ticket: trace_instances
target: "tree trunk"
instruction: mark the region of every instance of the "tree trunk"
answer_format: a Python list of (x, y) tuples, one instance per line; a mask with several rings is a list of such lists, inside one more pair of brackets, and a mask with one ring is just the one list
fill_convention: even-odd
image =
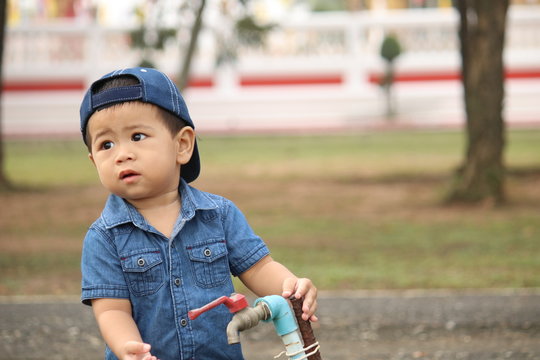
[[(3, 53), (5, 41), (5, 35), (7, 23), (6, 19), (7, 15), (7, 0), (0, 0), (0, 107), (2, 106), (3, 84)], [(0, 190), (4, 190), (9, 189), (12, 187), (5, 173), (4, 152), (4, 146), (2, 129), (1, 122), (2, 124), (1, 114), (0, 110)]]
[(181, 70), (176, 83), (180, 91), (184, 90), (188, 85), (190, 73), (191, 63), (195, 52), (199, 34), (202, 27), (202, 20), (206, 3), (206, 0), (200, 0), (199, 6), (197, 10), (196, 17), (192, 28), (191, 33), (190, 41), (188, 45), (188, 48), (183, 57), (183, 61)]
[(389, 122), (393, 121), (395, 114), (394, 101), (392, 93), (392, 89), (394, 84), (394, 65), (393, 61), (386, 61), (386, 68), (383, 80), (382, 86), (384, 91), (386, 103), (386, 113), (385, 111), (386, 120)]
[(486, 201), (501, 204), (505, 199), (504, 187), (505, 171), (503, 160), (505, 140), (505, 130), (503, 117), (504, 79), (503, 53), (507, 11), (510, 0), (459, 0), (460, 26), (459, 35), (461, 43), (462, 65), (462, 80), (464, 88), (467, 144), (465, 160), (461, 168), (457, 171), (455, 184), (448, 198), (449, 202), (482, 202)]

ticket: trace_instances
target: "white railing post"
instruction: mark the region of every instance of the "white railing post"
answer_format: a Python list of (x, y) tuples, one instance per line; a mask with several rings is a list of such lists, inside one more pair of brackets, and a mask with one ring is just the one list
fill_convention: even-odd
[(96, 79), (100, 76), (100, 67), (97, 65), (100, 64), (100, 54), (101, 48), (100, 44), (104, 41), (103, 31), (101, 27), (96, 25), (95, 20), (90, 20), (84, 28), (86, 42), (85, 51), (86, 53), (84, 57), (82, 67), (84, 69), (84, 75), (85, 89)]
[(365, 63), (365, 37), (361, 36), (361, 32), (365, 32), (364, 28), (361, 24), (361, 18), (357, 12), (349, 14), (344, 30), (346, 56), (345, 83), (349, 91), (353, 92), (358, 91), (361, 87), (367, 83), (367, 73)]
[(227, 62), (221, 64), (216, 67), (215, 72), (216, 92), (223, 96), (229, 97), (234, 95), (238, 92), (239, 88), (239, 79), (237, 67), (235, 63)]

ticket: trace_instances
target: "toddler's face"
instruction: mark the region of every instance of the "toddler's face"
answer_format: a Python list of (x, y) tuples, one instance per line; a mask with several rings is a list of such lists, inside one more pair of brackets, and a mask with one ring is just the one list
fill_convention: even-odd
[(181, 159), (178, 155), (181, 151), (181, 142), (177, 141), (177, 136), (173, 137), (159, 116), (158, 108), (152, 105), (138, 102), (129, 102), (121, 105), (104, 109), (93, 114), (89, 121), (87, 130), (91, 140), (90, 144), (91, 150), (90, 157), (96, 167), (102, 184), (111, 192), (130, 201), (146, 200), (157, 197), (167, 192), (177, 191), (179, 183)]

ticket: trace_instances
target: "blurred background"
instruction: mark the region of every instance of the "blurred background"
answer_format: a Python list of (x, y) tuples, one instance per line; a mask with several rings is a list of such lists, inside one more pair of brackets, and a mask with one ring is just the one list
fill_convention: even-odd
[[(198, 132), (203, 171), (193, 186), (231, 198), (240, 207), (257, 233), (266, 240), (274, 257), (298, 274), (312, 278), (321, 291), (318, 330), (326, 359), (538, 359), (540, 326), (540, 136), (540, 0), (512, 0), (506, 13), (503, 80), (485, 83), (471, 93), (493, 95), (504, 84), (504, 99), (479, 108), (487, 120), (472, 133), (473, 117), (465, 111), (459, 29), (462, 24), (458, 5), (468, 4), (467, 22), (472, 28), (480, 23), (471, 4), (484, 4), (484, 12), (505, 1), (467, 0), (185, 0), (8, 0), (3, 54), (0, 153), (0, 359), (96, 359), (104, 348), (90, 311), (79, 304), (81, 243), (88, 226), (99, 216), (108, 194), (103, 189), (80, 138), (78, 108), (86, 87), (95, 79), (114, 69), (142, 65), (153, 66), (169, 74), (182, 90)], [(254, 332), (244, 340), (250, 359), (264, 359), (278, 352), (273, 334)], [(448, 201), (471, 167), (484, 183), (496, 185), (496, 195), (472, 188), (473, 197)], [(497, 175), (488, 163), (475, 162), (474, 154), (488, 154), (495, 148)], [(497, 78), (498, 69), (480, 65), (487, 80)], [(484, 43), (480, 42), (471, 56), (479, 58)], [(478, 152), (471, 150), (471, 143), (482, 138)], [(486, 42), (496, 29), (484, 31)], [(496, 129), (499, 137), (486, 137)], [(239, 292), (248, 291), (236, 282)]]
[[(78, 133), (76, 115), (82, 92), (92, 80), (114, 69), (142, 64), (152, 65), (167, 73), (182, 86), (199, 131), (204, 132), (354, 128), (385, 125), (384, 119), (388, 120), (385, 93), (380, 85), (385, 73), (385, 60), (381, 55), (381, 46), (386, 35), (394, 35), (401, 50), (394, 63), (395, 84), (392, 94), (394, 123), (410, 126), (460, 126), (464, 121), (460, 75), (459, 39), (457, 35), (459, 15), (450, 0), (406, 0), (276, 1), (254, 0), (162, 1), (8, 0), (8, 25), (4, 61), (3, 133), (8, 136), (19, 136), (51, 134), (73, 135)], [(513, 0), (509, 9), (504, 58), (507, 72), (506, 121), (524, 124), (539, 120), (534, 104), (539, 95), (540, 61), (540, 4), (533, 0)], [(44, 121), (39, 115), (45, 113), (52, 115)]]

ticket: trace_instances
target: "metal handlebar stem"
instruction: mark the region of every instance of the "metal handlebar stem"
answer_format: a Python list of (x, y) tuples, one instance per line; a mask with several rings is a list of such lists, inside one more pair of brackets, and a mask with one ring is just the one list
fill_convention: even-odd
[[(212, 309), (222, 304), (226, 305), (234, 315), (227, 328), (227, 336), (229, 344), (240, 343), (239, 332), (256, 326), (261, 320), (265, 322), (273, 322), (277, 334), (281, 337), (286, 349), (285, 354), (292, 360), (300, 360), (304, 359), (315, 360), (321, 360), (318, 343), (315, 341), (312, 331), (311, 333), (312, 343), (306, 344), (300, 327), (286, 299), (277, 295), (273, 295), (260, 298), (256, 300), (253, 307), (249, 307), (244, 295), (238, 294), (234, 294), (229, 297), (223, 296), (200, 308), (189, 311), (188, 316), (193, 320), (203, 313)], [(308, 322), (309, 330), (312, 330)], [(312, 352), (306, 354), (309, 349)], [(300, 321), (301, 319), (301, 308), (300, 310)], [(304, 328), (306, 324), (301, 324)]]

